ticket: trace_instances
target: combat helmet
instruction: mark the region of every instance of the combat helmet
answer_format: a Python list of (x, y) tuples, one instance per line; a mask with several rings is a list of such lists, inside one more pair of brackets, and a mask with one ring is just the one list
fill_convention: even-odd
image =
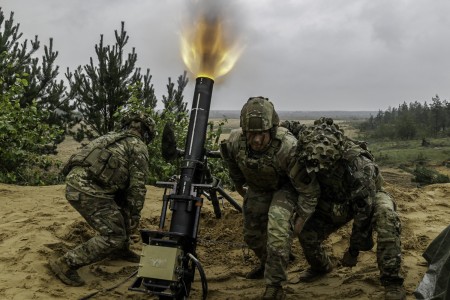
[(268, 130), (279, 125), (280, 120), (278, 115), (275, 111), (273, 103), (268, 100), (270, 99), (259, 96), (260, 97), (253, 97), (249, 98), (247, 102), (243, 107), (241, 111), (240, 118), (240, 126), (244, 132), (259, 132)]
[(296, 152), (298, 160), (305, 165), (308, 172), (317, 172), (321, 170), (328, 170), (342, 155), (344, 144), (344, 134), (342, 130), (340, 130), (338, 125), (333, 122), (333, 119), (322, 117), (314, 122), (314, 124), (301, 131), (298, 136)]
[(138, 128), (142, 135), (145, 143), (148, 144), (154, 139), (156, 135), (155, 122), (149, 115), (143, 112), (131, 111), (123, 113), (121, 120), (121, 128), (124, 130), (128, 129), (133, 126), (133, 122), (140, 122), (140, 128)]

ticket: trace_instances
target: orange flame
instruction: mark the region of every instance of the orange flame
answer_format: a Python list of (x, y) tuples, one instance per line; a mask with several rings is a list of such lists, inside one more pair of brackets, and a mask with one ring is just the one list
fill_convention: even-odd
[(207, 77), (214, 80), (228, 73), (233, 67), (242, 53), (243, 47), (239, 46), (237, 39), (231, 32), (226, 30), (224, 21), (220, 17), (208, 18), (202, 15), (197, 21), (194, 26), (185, 29), (181, 36), (181, 50), (183, 61), (191, 73), (197, 77)]

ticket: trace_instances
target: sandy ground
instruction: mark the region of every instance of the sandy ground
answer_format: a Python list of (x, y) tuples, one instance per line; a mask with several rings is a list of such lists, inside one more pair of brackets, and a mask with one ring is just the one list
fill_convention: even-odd
[[(64, 186), (26, 187), (0, 184), (0, 299), (78, 299), (100, 290), (92, 299), (156, 299), (151, 296), (128, 290), (134, 279), (123, 282), (137, 269), (137, 264), (120, 261), (104, 260), (80, 269), (79, 273), (88, 283), (82, 287), (69, 287), (60, 282), (48, 269), (47, 258), (60, 255), (80, 242), (89, 239), (94, 233), (64, 198)], [(242, 236), (242, 217), (226, 200), (222, 206), (223, 217), (216, 220), (210, 203), (206, 199), (200, 221), (198, 255), (208, 279), (208, 299), (260, 299), (265, 287), (264, 280), (246, 280), (245, 275), (256, 263), (255, 257), (244, 247)], [(409, 174), (393, 169), (384, 169), (383, 173), (387, 182), (387, 189), (395, 197), (402, 223), (403, 263), (402, 272), (405, 277), (405, 285), (409, 299), (414, 299), (412, 294), (426, 271), (422, 254), (428, 244), (450, 223), (450, 184), (439, 184), (418, 188), (411, 184)], [(297, 241), (294, 241), (293, 250), (297, 258), (288, 268), (289, 283), (285, 286), (290, 299), (383, 299), (383, 287), (379, 284), (375, 250), (361, 253), (357, 267), (341, 267), (338, 262), (348, 245), (350, 226), (341, 229), (327, 240), (326, 246), (336, 266), (329, 275), (312, 284), (296, 283), (300, 271), (304, 270), (307, 266)], [(155, 229), (159, 222), (163, 189), (147, 186), (147, 198), (142, 215), (141, 228)], [(190, 299), (201, 299), (201, 286), (197, 272)], [(138, 241), (131, 246), (140, 252), (142, 242)], [(239, 202), (243, 201), (236, 193), (230, 193)], [(104, 290), (119, 284), (115, 289)]]

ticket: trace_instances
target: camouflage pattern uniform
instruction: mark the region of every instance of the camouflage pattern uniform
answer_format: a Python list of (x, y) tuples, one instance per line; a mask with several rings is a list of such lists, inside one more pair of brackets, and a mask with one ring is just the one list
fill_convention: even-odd
[(286, 280), (286, 272), (293, 234), (292, 227), (293, 216), (297, 202), (297, 193), (290, 183), (288, 175), (289, 166), (293, 161), (295, 151), (296, 139), (286, 128), (274, 126), (271, 142), (267, 150), (262, 153), (257, 153), (251, 150), (247, 143), (245, 134), (242, 129), (233, 130), (227, 140), (221, 142), (221, 153), (229, 169), (230, 177), (236, 186), (247, 185), (248, 189), (244, 198), (243, 210), (244, 224), (244, 239), (249, 248), (253, 250), (263, 266), (265, 265), (265, 277), (267, 284), (278, 286)]
[(113, 252), (121, 249), (128, 248), (130, 232), (130, 219), (139, 220), (146, 193), (145, 180), (148, 174), (148, 151), (146, 145), (139, 136), (130, 131), (118, 133), (109, 133), (93, 141), (80, 152), (71, 158), (68, 165), (70, 170), (66, 178), (66, 197), (69, 202), (86, 220), (89, 225), (100, 234), (67, 252), (64, 257), (68, 264), (74, 269), (101, 260)]
[(312, 126), (299, 134), (297, 151), (298, 161), (292, 169), (290, 176), (299, 193), (299, 213), (307, 220), (299, 237), (305, 256), (313, 271), (323, 272), (330, 264), (330, 260), (322, 246), (322, 242), (331, 234), (353, 219), (353, 225), (349, 248), (354, 253), (370, 250), (373, 246), (372, 231), (377, 231), (377, 260), (380, 273), (380, 278), (383, 285), (396, 284), (400, 285), (404, 282), (400, 274), (401, 256), (401, 247), (400, 240), (401, 226), (394, 201), (389, 194), (384, 191), (382, 187), (383, 180), (377, 165), (373, 162), (373, 158), (363, 143), (359, 143), (344, 136), (337, 125), (328, 119), (328, 125), (325, 119), (321, 119)]

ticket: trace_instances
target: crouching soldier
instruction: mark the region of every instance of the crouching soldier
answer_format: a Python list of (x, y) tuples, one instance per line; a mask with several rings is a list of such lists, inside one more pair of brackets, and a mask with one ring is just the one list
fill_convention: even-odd
[(333, 266), (322, 245), (323, 241), (332, 233), (353, 219), (353, 225), (349, 247), (342, 259), (342, 265), (351, 267), (356, 265), (359, 252), (370, 250), (373, 246), (372, 234), (373, 230), (377, 232), (377, 260), (381, 283), (385, 288), (385, 299), (405, 299), (405, 292), (403, 286), (403, 279), (400, 274), (401, 258), (401, 249), (400, 238), (401, 226), (394, 201), (389, 194), (384, 191), (382, 186), (383, 180), (379, 170), (365, 144), (354, 141), (345, 136), (332, 119), (321, 118), (308, 128), (304, 128), (298, 133), (297, 152), (297, 162), (291, 170), (290, 177), (299, 194), (298, 217), (295, 224), (295, 232), (297, 233), (306, 258), (310, 266), (307, 270), (300, 274), (300, 282), (312, 282), (332, 271)]
[(282, 286), (285, 282), (287, 277), (286, 271), (289, 259), (293, 232), (291, 224), (297, 202), (297, 193), (290, 183), (288, 175), (289, 167), (294, 158), (296, 139), (286, 128), (279, 127), (279, 118), (272, 103), (265, 97), (251, 97), (241, 109), (240, 124), (241, 128), (233, 130), (228, 139), (221, 142), (221, 154), (227, 164), (231, 178), (238, 192), (244, 199), (243, 209), (244, 225), (244, 239), (246, 243), (259, 259), (259, 263), (245, 278), (250, 279), (266, 279), (266, 288), (262, 299), (273, 299), (280, 300), (285, 299), (286, 294)]
[(80, 268), (108, 257), (114, 259), (121, 259), (132, 262), (139, 262), (141, 257), (130, 249), (130, 234), (138, 226), (145, 198), (146, 190), (145, 183), (148, 173), (148, 166), (149, 156), (147, 146), (155, 136), (155, 123), (150, 117), (142, 113), (129, 113), (122, 118), (120, 132), (111, 132), (92, 141), (78, 153), (70, 158), (63, 171), (66, 175), (66, 199), (98, 234), (89, 240), (79, 245), (58, 258), (49, 260), (50, 268), (60, 280), (69, 285), (80, 286), (85, 283), (76, 271)]

